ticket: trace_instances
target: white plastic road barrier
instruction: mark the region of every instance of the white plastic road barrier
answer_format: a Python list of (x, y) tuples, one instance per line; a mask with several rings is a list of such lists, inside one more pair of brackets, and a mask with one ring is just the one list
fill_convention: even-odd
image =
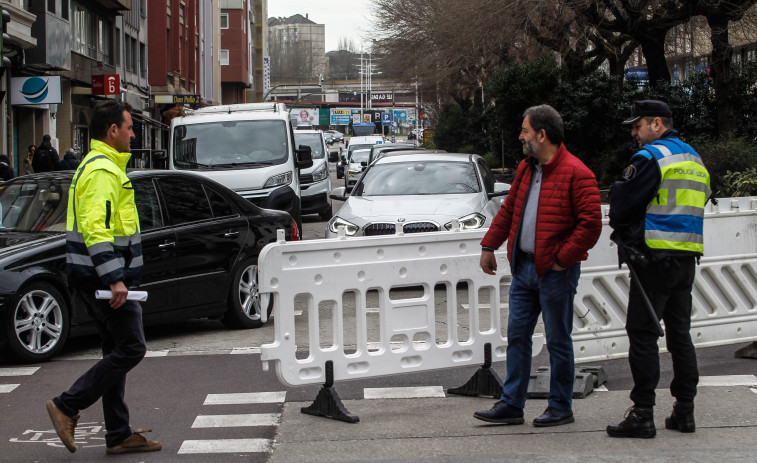
[[(400, 374), (484, 363), (484, 344), (491, 344), (492, 361), (504, 361), (506, 348), (507, 293), (511, 276), (504, 251), (497, 252), (498, 270), (496, 277), (484, 274), (479, 268), (480, 242), (486, 230), (380, 236), (287, 242), (281, 240), (264, 248), (259, 259), (260, 292), (274, 294), (275, 341), (260, 348), (264, 370), (273, 362), (281, 383), (294, 386), (327, 382), (325, 364), (331, 361), (334, 381)], [(757, 197), (719, 199), (719, 206), (708, 206), (704, 222), (705, 250), (693, 289), (692, 338), (698, 347), (757, 340)], [(577, 363), (627, 356), (628, 344), (624, 326), (629, 284), (628, 269), (618, 269), (616, 247), (609, 239), (610, 230), (605, 217), (602, 236), (583, 266), (574, 306), (573, 339)], [(545, 344), (541, 334), (533, 337), (533, 355), (537, 355)], [(307, 317), (307, 329), (297, 328), (296, 317)], [(660, 338), (660, 345), (664, 350), (665, 338)], [(304, 306), (301, 314), (294, 307)]]

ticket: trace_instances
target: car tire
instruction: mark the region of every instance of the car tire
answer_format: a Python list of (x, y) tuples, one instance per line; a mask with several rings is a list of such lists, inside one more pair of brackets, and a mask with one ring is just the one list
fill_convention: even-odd
[(229, 307), (221, 320), (227, 327), (238, 329), (258, 328), (262, 326), (261, 315), (261, 308), (265, 307), (270, 318), (273, 306), (273, 298), (268, 295), (261, 297), (257, 280), (258, 268), (256, 259), (248, 259), (238, 266), (235, 272), (229, 297)]
[(57, 288), (49, 283), (41, 281), (29, 284), (21, 288), (5, 313), (4, 324), (6, 343), (5, 352), (13, 360), (19, 363), (36, 363), (48, 361), (57, 355), (63, 348), (69, 334), (70, 324), (69, 309), (65, 298)]

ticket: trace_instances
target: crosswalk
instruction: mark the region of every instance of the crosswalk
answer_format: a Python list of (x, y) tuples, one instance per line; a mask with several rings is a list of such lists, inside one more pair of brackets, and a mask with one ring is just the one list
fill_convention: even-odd
[[(258, 454), (265, 458), (273, 452), (278, 428), (281, 422), (287, 395), (286, 391), (242, 392), (234, 393), (208, 393), (197, 406), (197, 413), (190, 427), (186, 431), (187, 439), (182, 441), (177, 453), (185, 455), (202, 455), (227, 454), (245, 455)], [(446, 398), (447, 394), (442, 386), (364, 388), (362, 395), (363, 400), (390, 399)], [(0, 394), (9, 394), (19, 390), (20, 384), (39, 371), (40, 367), (0, 367)], [(700, 376), (699, 387), (716, 387), (745, 386), (757, 394), (757, 376), (753, 375)], [(10, 442), (26, 443), (35, 442), (58, 446), (60, 443), (53, 430), (34, 431), (28, 435), (11, 438)], [(98, 426), (89, 431), (84, 429), (86, 424), (81, 422), (76, 436), (101, 446), (104, 433), (103, 426)], [(593, 390), (599, 394), (608, 390), (604, 385)], [(218, 438), (220, 430), (227, 438)], [(90, 434), (78, 436), (86, 430)]]
[[(213, 394), (207, 395), (201, 409), (203, 413), (197, 416), (192, 425), (192, 429), (208, 429), (219, 428), (232, 429), (244, 431), (253, 428), (276, 428), (280, 422), (281, 415), (280, 411), (283, 407), (286, 397), (286, 391), (264, 392)], [(183, 441), (177, 454), (261, 453), (271, 453), (273, 442), (269, 439), (252, 437), (247, 438), (211, 439), (200, 440), (196, 439)], [(241, 412), (232, 414), (211, 414), (214, 406), (233, 405)], [(273, 404), (278, 406), (279, 412), (269, 413), (247, 413), (262, 404)], [(255, 432), (259, 435), (264, 433)]]

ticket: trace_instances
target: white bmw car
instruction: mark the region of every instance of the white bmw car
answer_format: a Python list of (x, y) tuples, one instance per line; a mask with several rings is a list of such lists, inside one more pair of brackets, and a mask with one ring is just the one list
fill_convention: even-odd
[(439, 153), (423, 154), (403, 154), (399, 152), (378, 160), (366, 169), (348, 196), (345, 188), (341, 187), (332, 190), (332, 199), (346, 201), (327, 225), (326, 238), (339, 237), (339, 230), (342, 226), (346, 236), (367, 236), (452, 230), (455, 224), (462, 229), (488, 228), (509, 189), (509, 184), (496, 182), (493, 174), (482, 157), (474, 154)]

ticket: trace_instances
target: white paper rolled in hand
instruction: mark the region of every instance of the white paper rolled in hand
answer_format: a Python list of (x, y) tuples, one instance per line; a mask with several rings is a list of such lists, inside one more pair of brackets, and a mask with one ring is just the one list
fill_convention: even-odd
[[(148, 295), (147, 291), (133, 291), (129, 290), (127, 296), (127, 300), (146, 301)], [(106, 299), (108, 300), (112, 298), (112, 292), (108, 290), (96, 290), (95, 295), (96, 299)]]

